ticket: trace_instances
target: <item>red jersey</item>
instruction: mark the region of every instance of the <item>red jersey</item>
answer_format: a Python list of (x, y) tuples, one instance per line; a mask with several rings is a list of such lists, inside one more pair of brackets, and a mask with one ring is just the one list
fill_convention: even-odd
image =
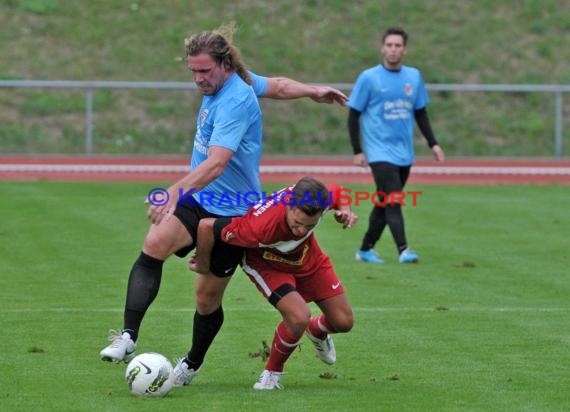
[[(230, 223), (223, 228), (220, 236), (223, 241), (230, 244), (247, 248), (245, 259), (247, 265), (261, 270), (268, 267), (274, 270), (295, 274), (297, 276), (309, 275), (315, 272), (329, 258), (321, 249), (313, 233), (316, 227), (309, 230), (307, 234), (301, 237), (295, 236), (291, 231), (286, 221), (287, 203), (286, 198), (292, 191), (294, 187), (289, 187), (278, 192), (276, 198), (253, 206), (245, 216), (233, 218)], [(338, 186), (329, 186), (329, 190), (334, 194), (338, 190)], [(334, 195), (329, 207), (334, 208)]]

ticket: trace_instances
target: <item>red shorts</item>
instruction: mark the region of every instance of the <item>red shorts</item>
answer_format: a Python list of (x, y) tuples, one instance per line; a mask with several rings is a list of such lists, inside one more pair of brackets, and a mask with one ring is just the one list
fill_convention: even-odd
[(294, 274), (276, 270), (269, 265), (258, 262), (251, 263), (244, 260), (242, 267), (244, 271), (262, 294), (274, 305), (288, 292), (295, 290), (303, 297), (306, 302), (318, 302), (331, 297), (344, 294), (344, 289), (333, 267), (332, 263), (328, 257), (325, 258), (319, 268), (310, 273)]

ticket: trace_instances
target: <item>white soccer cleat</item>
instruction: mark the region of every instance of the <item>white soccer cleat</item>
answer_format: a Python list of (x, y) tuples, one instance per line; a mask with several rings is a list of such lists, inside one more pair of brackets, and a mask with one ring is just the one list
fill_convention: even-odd
[(306, 330), (306, 335), (312, 342), (316, 350), (318, 357), (325, 363), (331, 365), (336, 362), (336, 352), (335, 348), (334, 343), (330, 334), (324, 339), (319, 339), (313, 336)]
[(189, 385), (193, 379), (200, 371), (201, 367), (196, 370), (189, 368), (188, 363), (184, 362), (184, 358), (176, 360), (176, 365), (173, 372), (173, 378), (174, 386), (178, 387), (185, 386)]
[(268, 390), (283, 389), (283, 386), (279, 383), (282, 372), (278, 372), (266, 370), (264, 370), (261, 374), (257, 382), (253, 386), (254, 389), (259, 390)]
[(112, 343), (109, 345), (100, 352), (101, 359), (105, 361), (118, 362), (122, 362), (129, 363), (136, 355), (136, 343), (132, 340), (130, 335), (126, 332), (121, 333), (120, 331), (114, 330), (110, 330), (108, 339)]

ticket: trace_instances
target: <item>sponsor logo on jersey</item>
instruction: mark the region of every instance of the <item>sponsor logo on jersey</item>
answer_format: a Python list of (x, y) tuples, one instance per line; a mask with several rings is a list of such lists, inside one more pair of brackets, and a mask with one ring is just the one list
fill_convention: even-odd
[(295, 266), (301, 266), (303, 263), (309, 249), (309, 245), (305, 245), (302, 252), (300, 258), (293, 260), (294, 259), (289, 259), (281, 255), (278, 255), (267, 250), (264, 251), (262, 256), (265, 260), (277, 262)]

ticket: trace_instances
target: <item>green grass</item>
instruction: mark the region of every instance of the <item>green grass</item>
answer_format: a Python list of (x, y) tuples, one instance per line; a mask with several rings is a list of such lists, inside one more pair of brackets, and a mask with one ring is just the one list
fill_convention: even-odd
[[(342, 231), (329, 217), (316, 232), (322, 246), (332, 257), (354, 309), (356, 325), (351, 333), (334, 336), (339, 360), (331, 368), (319, 362), (306, 339), (287, 364), (283, 392), (257, 393), (250, 388), (263, 368), (263, 361), (249, 356), (260, 349), (262, 340), (270, 340), (279, 317), (241, 272), (231, 281), (225, 297), (226, 322), (209, 353), (204, 369), (190, 387), (174, 390), (164, 399), (139, 399), (129, 395), (124, 378), (124, 366), (100, 362), (98, 352), (105, 344), (106, 330), (121, 325), (127, 275), (148, 227), (143, 201), (147, 192), (162, 183), (148, 184), (57, 183), (43, 182), (0, 182), (1, 202), (0, 253), (2, 260), (0, 291), (2, 321), (0, 399), (4, 411), (153, 411), (190, 410), (227, 411), (295, 410), (366, 411), (563, 411), (569, 409), (567, 361), (570, 336), (568, 325), (570, 283), (568, 276), (569, 255), (567, 237), (569, 200), (565, 186), (518, 186), (474, 187), (426, 186), (409, 188), (423, 191), (417, 206), (404, 208), (410, 244), (421, 254), (421, 264), (406, 267), (397, 263), (395, 249), (388, 232), (377, 248), (386, 261), (382, 267), (357, 263), (352, 258), (365, 229), (369, 205), (355, 208), (362, 221), (351, 231)], [(186, 270), (184, 261), (174, 258), (166, 263), (161, 291), (143, 323), (138, 351), (157, 351), (171, 358), (182, 354), (189, 348), (193, 310), (193, 274)], [(335, 379), (319, 379), (322, 372), (333, 372)], [(356, 190), (371, 189), (364, 186), (348, 186)]]
[[(0, 4), (0, 52), (3, 57), (0, 79), (74, 80), (192, 81), (185, 67), (173, 59), (183, 53), (183, 39), (190, 33), (214, 28), (233, 19), (241, 27), (234, 38), (248, 66), (261, 74), (289, 76), (310, 83), (352, 83), (362, 70), (378, 63), (377, 34), (389, 25), (402, 25), (412, 34), (406, 63), (421, 68), (427, 83), (495, 83), (568, 84), (570, 77), (569, 19), (570, 3), (553, 0), (463, 1), (442, 0), (410, 1), (375, 1), (313, 0), (302, 2), (270, 2), (258, 0), (212, 1), (202, 4), (178, 0), (158, 2), (102, 0), (65, 2), (61, 0), (6, 0)], [(552, 156), (554, 152), (554, 95), (548, 94), (433, 93), (430, 114), (436, 134), (449, 155), (528, 156)], [(95, 96), (95, 153), (186, 153), (195, 128), (194, 120), (200, 98), (196, 93), (161, 91), (96, 91)], [(83, 153), (84, 124), (82, 92), (0, 89), (0, 153)], [(266, 153), (343, 154), (351, 153), (346, 130), (346, 109), (302, 101), (290, 102), (263, 102)], [(570, 156), (570, 144), (566, 138), (563, 155)], [(570, 130), (570, 116), (565, 116), (564, 130)], [(425, 142), (419, 139), (418, 150), (425, 154)], [(132, 142), (125, 145), (125, 135), (132, 136)], [(566, 108), (569, 103), (567, 93), (563, 98)]]

